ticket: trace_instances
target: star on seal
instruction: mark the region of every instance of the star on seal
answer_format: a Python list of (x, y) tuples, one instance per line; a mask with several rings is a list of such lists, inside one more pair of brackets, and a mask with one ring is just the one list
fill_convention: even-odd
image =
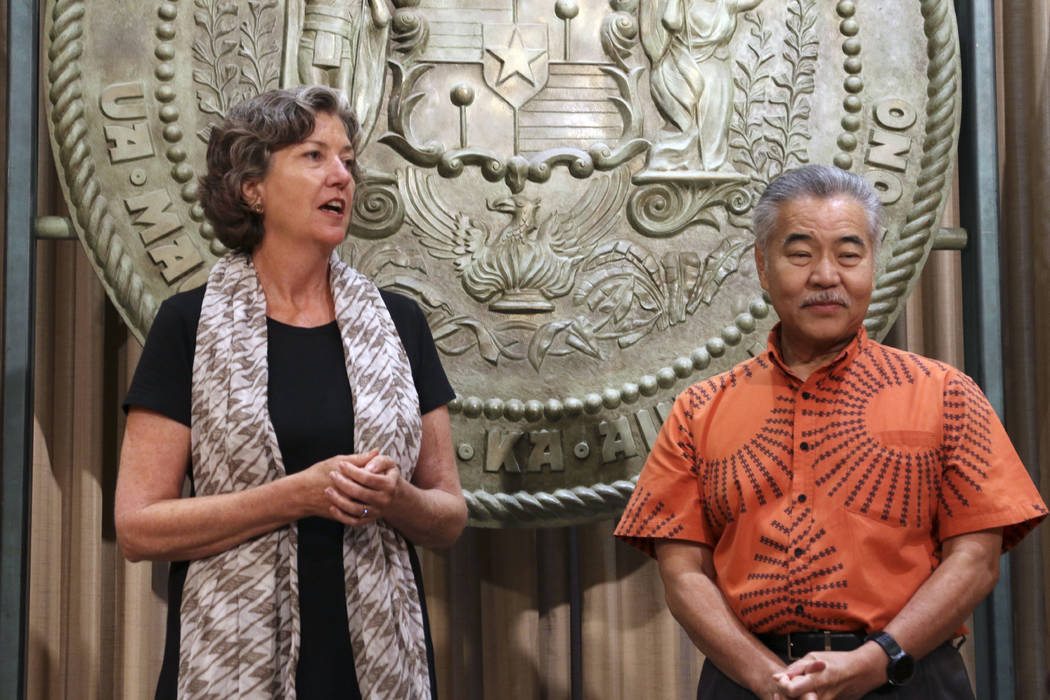
[(539, 48), (540, 49), (526, 47), (519, 29), (515, 27), (507, 46), (500, 48), (487, 47), (487, 51), (500, 61), (501, 65), (500, 71), (496, 84), (501, 85), (515, 74), (519, 75), (531, 85), (535, 85), (535, 77), (530, 64), (545, 53), (547, 49)]

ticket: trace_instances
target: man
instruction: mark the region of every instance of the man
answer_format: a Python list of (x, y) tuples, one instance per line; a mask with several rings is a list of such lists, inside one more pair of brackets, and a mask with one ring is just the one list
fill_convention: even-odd
[(862, 325), (872, 293), (882, 214), (876, 193), (863, 178), (831, 167), (809, 166), (787, 173), (771, 183), (755, 208), (755, 258), (759, 277), (781, 320), (769, 337), (768, 351), (682, 392), (661, 431), (615, 534), (657, 558), (670, 610), (706, 658), (697, 698), (859, 698), (879, 688), (878, 698), (973, 698), (954, 639), (961, 634), (963, 622), (997, 580), (999, 557), (1048, 514), (986, 398), (969, 378), (950, 366), (881, 345), (868, 337)]

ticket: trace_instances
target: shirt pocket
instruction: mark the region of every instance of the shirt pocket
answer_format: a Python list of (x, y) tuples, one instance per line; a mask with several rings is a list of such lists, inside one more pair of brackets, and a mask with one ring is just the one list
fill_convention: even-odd
[(940, 465), (939, 436), (933, 432), (918, 430), (886, 430), (874, 434), (874, 442), (848, 471), (848, 476), (840, 485), (836, 498), (848, 511), (893, 527), (931, 528), (936, 509), (936, 490), (940, 480)]
[(940, 438), (936, 433), (920, 430), (884, 430), (876, 433), (875, 438), (882, 444), (886, 446), (895, 446), (901, 448), (923, 448), (937, 450), (940, 446)]

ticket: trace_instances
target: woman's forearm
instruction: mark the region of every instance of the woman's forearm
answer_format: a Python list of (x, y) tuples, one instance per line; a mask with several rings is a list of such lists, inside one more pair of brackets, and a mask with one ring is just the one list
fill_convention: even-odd
[(411, 481), (399, 480), (380, 516), (414, 543), (428, 547), (442, 548), (451, 546), (462, 532), (467, 520), (467, 510), (461, 488), (453, 450), (449, 415), (446, 407), (440, 407), (423, 415), (420, 455)]
[(180, 497), (190, 455), (190, 428), (158, 413), (135, 407), (129, 414), (122, 449), (115, 496), (114, 513), (118, 543), (129, 560), (188, 560), (216, 554), (262, 533), (270, 531), (309, 515), (327, 515), (330, 506), (324, 492), (330, 485), (330, 474), (342, 458), (327, 460), (298, 473), (238, 492), (184, 498)]
[(138, 508), (121, 510), (115, 517), (118, 542), (124, 554), (130, 561), (151, 560), (173, 561), (199, 559), (225, 551), (253, 537), (286, 525), (304, 516), (304, 509), (294, 484), (295, 476), (290, 476), (252, 489), (225, 494), (161, 500)]
[(389, 524), (397, 529), (408, 539), (415, 544), (432, 548), (445, 548), (451, 546), (462, 532), (467, 520), (467, 512), (462, 495), (455, 495), (436, 488), (423, 489), (403, 480), (399, 486), (401, 493), (393, 500), (384, 517)]

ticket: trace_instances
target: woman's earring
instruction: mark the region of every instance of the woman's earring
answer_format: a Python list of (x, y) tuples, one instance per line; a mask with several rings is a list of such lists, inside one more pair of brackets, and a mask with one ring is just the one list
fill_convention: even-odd
[(261, 215), (264, 211), (262, 201), (255, 201), (250, 207), (251, 211), (257, 214)]

